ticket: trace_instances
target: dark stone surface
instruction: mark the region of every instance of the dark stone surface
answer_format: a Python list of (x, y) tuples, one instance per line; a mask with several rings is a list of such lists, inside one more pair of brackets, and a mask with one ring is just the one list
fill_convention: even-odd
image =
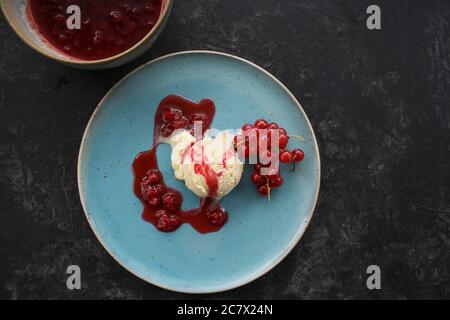
[[(0, 298), (149, 298), (188, 298), (193, 297), (163, 290), (139, 280), (116, 263), (101, 246), (92, 233), (80, 206), (76, 182), (77, 153), (84, 128), (97, 103), (112, 85), (131, 70), (152, 58), (177, 51), (195, 49), (211, 49), (239, 55), (265, 67), (287, 85), (299, 99), (311, 120), (320, 144), (323, 176), (321, 193), (315, 215), (302, 240), (292, 253), (270, 273), (248, 285), (225, 293), (203, 296), (211, 298), (450, 298), (450, 5), (443, 1), (375, 1), (382, 9), (382, 31), (370, 31), (365, 28), (366, 8), (373, 1), (279, 0), (176, 0), (170, 21), (160, 40), (146, 55), (130, 64), (113, 70), (92, 72), (73, 69), (48, 60), (25, 46), (0, 16)], [(79, 264), (82, 269), (83, 290), (68, 291), (65, 270), (69, 264)], [(382, 291), (369, 291), (366, 287), (366, 267), (371, 264), (380, 265), (382, 272)]]

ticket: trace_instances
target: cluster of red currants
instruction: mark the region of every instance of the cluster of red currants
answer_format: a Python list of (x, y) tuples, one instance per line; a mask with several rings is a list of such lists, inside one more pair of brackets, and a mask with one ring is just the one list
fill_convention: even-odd
[(181, 194), (176, 191), (172, 191), (167, 189), (162, 182), (162, 177), (160, 172), (156, 169), (151, 169), (146, 174), (141, 181), (141, 192), (143, 197), (150, 207), (160, 207), (161, 209), (156, 213), (156, 217), (158, 220), (157, 227), (159, 230), (167, 232), (175, 230), (181, 223), (180, 217), (177, 213), (181, 206), (182, 202)]
[[(304, 158), (304, 154), (302, 150), (297, 148), (290, 150), (287, 149), (289, 138), (286, 130), (274, 122), (270, 123), (264, 119), (260, 119), (255, 121), (253, 125), (246, 123), (242, 128), (242, 136), (235, 136), (234, 144), (237, 151), (241, 151), (246, 159), (255, 154), (257, 161), (251, 179), (260, 194), (270, 197), (271, 189), (280, 187), (284, 182), (279, 169), (269, 174), (264, 175), (260, 172), (263, 167), (269, 167), (272, 163), (263, 164), (262, 157), (262, 153), (265, 153), (264, 158), (269, 160), (273, 156), (277, 156), (280, 163), (296, 163), (301, 162)], [(272, 134), (273, 130), (278, 130), (278, 143), (272, 139)], [(259, 146), (264, 145), (264, 139), (267, 146), (267, 150), (259, 150)], [(250, 142), (253, 135), (253, 141), (258, 142), (253, 145)], [(243, 148), (238, 148), (241, 143)]]
[(207, 118), (205, 114), (200, 113), (196, 113), (191, 116), (190, 119), (186, 118), (181, 110), (172, 107), (168, 107), (162, 111), (161, 119), (165, 123), (161, 126), (160, 133), (163, 137), (168, 137), (172, 134), (174, 130), (179, 129), (183, 129), (190, 130), (192, 135), (194, 135), (194, 122), (202, 122), (202, 132), (204, 132), (206, 128)]

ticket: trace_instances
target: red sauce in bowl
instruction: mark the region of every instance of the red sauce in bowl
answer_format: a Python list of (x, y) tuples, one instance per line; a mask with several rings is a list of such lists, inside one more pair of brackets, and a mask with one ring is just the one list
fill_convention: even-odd
[[(118, 54), (132, 47), (147, 35), (155, 25), (160, 16), (162, 8), (162, 0), (28, 0), (28, 6), (30, 15), (36, 27), (45, 39), (58, 50), (75, 58), (83, 60), (96, 60), (108, 58)], [(67, 20), (72, 14), (67, 12), (67, 8), (72, 5), (77, 5), (80, 9), (80, 29), (70, 30), (67, 26)]]

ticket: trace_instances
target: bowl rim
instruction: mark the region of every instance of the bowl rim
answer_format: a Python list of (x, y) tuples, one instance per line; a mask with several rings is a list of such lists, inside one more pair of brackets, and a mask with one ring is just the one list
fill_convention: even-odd
[(17, 25), (15, 21), (9, 14), (6, 3), (7, 0), (0, 0), (0, 8), (8, 23), (16, 34), (24, 43), (37, 52), (46, 57), (52, 60), (62, 63), (82, 66), (99, 65), (114, 62), (124, 57), (128, 54), (137, 49), (159, 32), (170, 12), (173, 0), (163, 0), (163, 6), (162, 11), (155, 26), (138, 42), (134, 45), (126, 50), (108, 58), (93, 60), (69, 59), (57, 56), (42, 50), (41, 47), (28, 40), (28, 37), (23, 34), (21, 28)]
[[(136, 277), (155, 286), (168, 290), (181, 293), (196, 294), (206, 294), (223, 292), (243, 286), (259, 278), (267, 273), (280, 263), (294, 248), (298, 243), (307, 229), (315, 210), (320, 189), (321, 175), (321, 163), (319, 149), (315, 133), (308, 117), (298, 101), (291, 91), (279, 80), (269, 72), (256, 64), (245, 59), (231, 54), (221, 52), (205, 50), (190, 50), (167, 54), (147, 62), (131, 71), (117, 82), (105, 95), (98, 104), (92, 114), (83, 134), (78, 155), (77, 170), (77, 180), (80, 199), (83, 210), (90, 226), (97, 239), (116, 262)], [(264, 73), (283, 89), (297, 106), (299, 110), (305, 119), (309, 129), (312, 134), (312, 141), (315, 152), (315, 156), (317, 168), (316, 186), (312, 203), (310, 210), (303, 221), (299, 226), (295, 234), (283, 250), (268, 263), (264, 265), (256, 272), (226, 285), (208, 288), (179, 288), (154, 281), (148, 277), (139, 274), (116, 256), (115, 252), (110, 249), (103, 240), (96, 228), (96, 224), (91, 217), (88, 211), (84, 195), (85, 191), (82, 184), (82, 174), (81, 165), (86, 146), (86, 141), (92, 125), (96, 117), (97, 113), (118, 87), (129, 78), (141, 70), (160, 61), (174, 57), (193, 54), (199, 54), (220, 56), (236, 60), (244, 63)]]

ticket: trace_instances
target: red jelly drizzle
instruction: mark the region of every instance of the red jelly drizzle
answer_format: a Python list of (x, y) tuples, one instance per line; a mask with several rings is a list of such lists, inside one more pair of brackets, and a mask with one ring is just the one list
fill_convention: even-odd
[[(107, 58), (120, 53), (130, 48), (140, 41), (155, 25), (159, 18), (162, 8), (162, 0), (28, 0), (28, 11), (32, 20), (42, 36), (58, 50), (80, 60), (94, 60)], [(65, 12), (70, 5), (76, 5), (80, 7), (81, 15), (81, 28), (72, 30), (67, 29), (67, 18), (72, 15)]]
[(217, 173), (213, 170), (209, 164), (208, 164), (202, 163), (204, 164), (195, 164), (194, 167), (194, 172), (203, 176), (208, 187), (209, 191), (209, 197), (213, 197), (217, 196), (218, 186), (218, 178)]
[[(144, 220), (149, 222), (156, 226), (159, 222), (156, 213), (164, 208), (163, 202), (155, 206), (150, 206), (142, 194), (141, 186), (141, 182), (148, 171), (154, 169), (159, 170), (156, 153), (161, 135), (162, 128), (166, 125), (163, 120), (163, 111), (172, 108), (181, 111), (182, 115), (187, 121), (183, 120), (186, 129), (192, 129), (192, 120), (197, 118), (199, 114), (204, 116), (204, 121), (203, 126), (204, 130), (209, 129), (214, 118), (215, 108), (214, 102), (208, 99), (201, 100), (199, 104), (175, 95), (170, 95), (161, 101), (157, 109), (154, 120), (154, 135), (152, 148), (148, 151), (140, 153), (135, 159), (133, 163), (132, 168), (134, 175), (134, 193), (140, 200), (144, 206), (142, 216)], [(188, 211), (178, 210), (170, 212), (170, 214), (180, 218), (181, 223), (188, 223), (196, 230), (201, 233), (207, 233), (220, 230), (223, 224), (212, 224), (207, 214), (216, 209), (221, 209), (220, 203), (215, 197), (218, 187), (218, 181), (216, 172), (206, 163), (195, 164), (195, 171), (204, 176), (209, 189), (210, 196), (202, 199), (201, 197), (199, 207)], [(180, 192), (164, 184), (163, 176), (160, 182), (163, 186), (163, 194), (170, 193), (175, 193), (182, 199)]]
[[(210, 165), (207, 157), (204, 153), (204, 146), (200, 143), (195, 143), (191, 149), (191, 155), (190, 160), (195, 163), (194, 165), (194, 172), (203, 176), (205, 180), (205, 182), (208, 187), (208, 192), (210, 197), (216, 197), (218, 189), (218, 176), (217, 174)], [(185, 161), (185, 153), (183, 153), (182, 163)], [(201, 162), (197, 164), (196, 162)]]

